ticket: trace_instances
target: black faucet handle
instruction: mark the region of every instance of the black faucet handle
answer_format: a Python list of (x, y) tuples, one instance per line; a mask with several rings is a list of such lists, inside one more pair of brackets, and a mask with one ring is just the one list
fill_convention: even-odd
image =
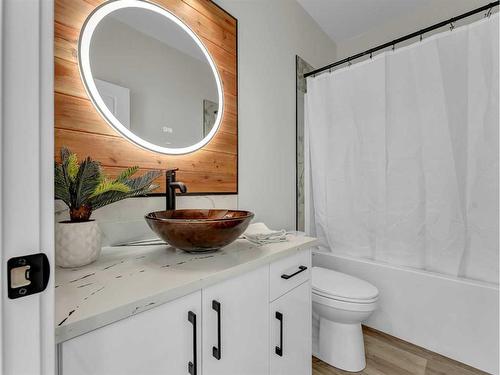
[(173, 175), (171, 174), (175, 175), (175, 173), (180, 169), (178, 168), (174, 168), (172, 169), (167, 169), (165, 172), (167, 176), (169, 175)]

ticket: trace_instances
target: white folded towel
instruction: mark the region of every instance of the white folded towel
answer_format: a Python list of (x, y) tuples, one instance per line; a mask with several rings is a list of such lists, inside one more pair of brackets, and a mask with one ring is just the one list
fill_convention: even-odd
[(260, 245), (275, 243), (284, 242), (288, 241), (286, 235), (287, 234), (286, 230), (274, 231), (270, 230), (264, 223), (256, 223), (250, 225), (241, 237), (255, 244)]

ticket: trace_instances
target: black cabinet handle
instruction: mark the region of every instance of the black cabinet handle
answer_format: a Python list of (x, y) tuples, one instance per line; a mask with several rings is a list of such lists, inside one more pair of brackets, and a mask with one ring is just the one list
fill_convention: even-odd
[(188, 313), (188, 320), (193, 326), (193, 361), (188, 362), (188, 371), (190, 375), (196, 375), (197, 373), (197, 328), (196, 315), (194, 312), (190, 311)]
[(212, 351), (213, 357), (220, 361), (221, 357), (221, 305), (218, 301), (214, 300), (212, 302), (212, 307), (217, 313), (217, 347), (213, 345)]
[(277, 311), (275, 314), (275, 318), (279, 320), (280, 324), (280, 345), (275, 347), (275, 353), (279, 356), (283, 356), (283, 314)]
[(302, 265), (300, 267), (299, 265), (299, 270), (292, 274), (286, 275), (288, 274), (283, 274), (282, 273), (281, 278), (286, 280), (291, 278), (304, 271), (307, 270), (307, 267)]

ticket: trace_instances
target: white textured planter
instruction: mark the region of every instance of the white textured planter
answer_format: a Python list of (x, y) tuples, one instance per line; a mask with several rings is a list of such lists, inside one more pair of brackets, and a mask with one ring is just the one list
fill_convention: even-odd
[(101, 250), (101, 231), (96, 221), (90, 221), (86, 222), (60, 222), (56, 224), (55, 237), (55, 255), (56, 265), (66, 268), (78, 267), (86, 265), (95, 261), (99, 257)]

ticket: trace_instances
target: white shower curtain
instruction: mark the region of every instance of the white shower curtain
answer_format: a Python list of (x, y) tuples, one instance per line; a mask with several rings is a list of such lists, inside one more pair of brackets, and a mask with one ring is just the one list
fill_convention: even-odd
[(498, 13), (487, 19), (428, 38), (414, 44), (381, 54), (369, 60), (329, 73), (308, 79), (306, 101), (306, 151), (309, 157), (306, 174), (310, 176), (312, 203), (310, 225), (321, 241), (324, 249), (339, 254), (370, 259), (483, 281), (498, 283), (499, 269), (499, 201), (498, 128), (499, 124), (498, 65)]

